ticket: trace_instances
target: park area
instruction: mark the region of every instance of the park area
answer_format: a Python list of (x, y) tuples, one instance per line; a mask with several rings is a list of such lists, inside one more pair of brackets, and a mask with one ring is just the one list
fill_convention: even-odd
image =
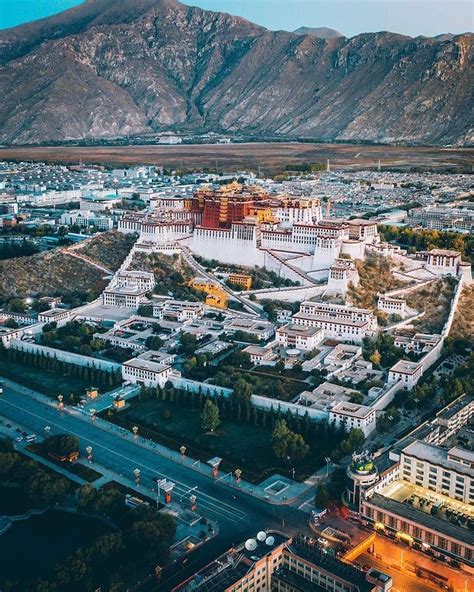
[(9, 379), (30, 389), (35, 390), (52, 398), (56, 398), (60, 394), (64, 395), (66, 402), (72, 393), (76, 397), (84, 395), (86, 389), (91, 387), (90, 383), (82, 379), (71, 376), (57, 374), (28, 365), (9, 361), (0, 357), (0, 376)]
[[(286, 461), (279, 460), (274, 453), (272, 445), (272, 433), (273, 425), (270, 417), (265, 426), (255, 424), (253, 420), (247, 422), (244, 416), (241, 420), (221, 416), (221, 422), (217, 429), (211, 433), (204, 431), (201, 426), (201, 413), (199, 409), (177, 406), (175, 402), (148, 399), (134, 402), (129, 409), (106, 418), (130, 430), (135, 425), (139, 427), (140, 435), (153, 440), (172, 449), (177, 450), (184, 445), (187, 449), (187, 455), (205, 462), (216, 455), (222, 458), (221, 470), (230, 471), (240, 468), (243, 472), (243, 479), (256, 483), (275, 473), (290, 475), (292, 466)], [(296, 463), (296, 478), (302, 480), (321, 466), (324, 462), (324, 458), (334, 446), (334, 441), (307, 437), (306, 441), (310, 449), (305, 459)]]

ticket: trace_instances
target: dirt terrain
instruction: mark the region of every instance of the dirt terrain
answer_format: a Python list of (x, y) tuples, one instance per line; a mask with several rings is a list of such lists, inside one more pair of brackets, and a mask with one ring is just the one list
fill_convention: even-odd
[(329, 158), (331, 169), (345, 168), (364, 169), (377, 167), (379, 159), (381, 168), (416, 169), (458, 172), (472, 172), (474, 161), (474, 148), (456, 148), (410, 147), (378, 145), (331, 144), (291, 143), (264, 143), (210, 144), (166, 146), (161, 145), (123, 146), (69, 146), (0, 148), (0, 160), (27, 160), (69, 163), (97, 163), (109, 165), (151, 164), (172, 168), (183, 168), (188, 170), (208, 168), (212, 171), (257, 170), (259, 166), (262, 173), (270, 174), (283, 170), (286, 164), (305, 163), (325, 163)]

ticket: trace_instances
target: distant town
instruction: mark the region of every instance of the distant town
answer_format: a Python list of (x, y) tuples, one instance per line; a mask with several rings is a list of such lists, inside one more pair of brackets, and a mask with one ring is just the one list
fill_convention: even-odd
[[(0, 498), (9, 509), (12, 489), (21, 493), (10, 510), (0, 517), (0, 589), (37, 591), (40, 580), (54, 590), (75, 590), (78, 564), (90, 590), (171, 590), (183, 592), (339, 590), (385, 592), (392, 590), (470, 590), (474, 568), (474, 379), (473, 339), (474, 183), (472, 175), (380, 170), (332, 170), (330, 161), (287, 165), (269, 178), (258, 171), (221, 172), (175, 170), (147, 165), (114, 168), (102, 165), (0, 162), (0, 475)], [(68, 546), (54, 563), (46, 552), (40, 568), (20, 576), (14, 560), (15, 530), (33, 518), (38, 520), (52, 512), (87, 519), (105, 531)], [(175, 143), (180, 140), (168, 135), (162, 142)], [(36, 475), (35, 488), (25, 475)]]

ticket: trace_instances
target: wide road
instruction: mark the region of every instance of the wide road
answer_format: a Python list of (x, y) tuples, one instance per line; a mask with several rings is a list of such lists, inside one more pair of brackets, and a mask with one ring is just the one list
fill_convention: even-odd
[[(307, 514), (290, 507), (274, 506), (252, 496), (230, 488), (221, 482), (217, 482), (187, 466), (166, 458), (138, 444), (115, 433), (103, 430), (91, 420), (81, 418), (77, 409), (61, 411), (18, 390), (5, 385), (4, 394), (0, 396), (0, 414), (23, 426), (29, 431), (43, 436), (45, 425), (51, 426), (51, 434), (66, 433), (77, 436), (80, 441), (81, 453), (85, 455), (85, 448), (92, 445), (94, 461), (111, 471), (133, 480), (133, 470), (137, 468), (141, 471), (141, 491), (152, 496), (156, 478), (165, 478), (174, 482), (173, 501), (179, 501), (181, 497), (184, 505), (189, 507), (190, 490), (197, 487), (193, 492), (197, 497), (198, 513), (219, 523), (219, 535), (192, 558), (191, 564), (194, 570), (216, 553), (223, 552), (234, 543), (238, 543), (262, 529), (277, 528), (293, 533), (307, 529)], [(191, 568), (188, 564), (185, 569), (181, 568), (181, 577)], [(202, 561), (196, 561), (202, 555)]]

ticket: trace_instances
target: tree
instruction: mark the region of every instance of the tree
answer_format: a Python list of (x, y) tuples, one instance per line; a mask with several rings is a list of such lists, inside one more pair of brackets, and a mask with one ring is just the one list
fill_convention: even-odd
[(193, 354), (197, 348), (197, 338), (195, 335), (188, 333), (181, 333), (180, 340), (181, 350), (184, 354), (189, 355)]
[(23, 313), (25, 312), (26, 308), (26, 304), (24, 300), (19, 298), (15, 298), (15, 299), (10, 300), (8, 305), (8, 309), (10, 312)]
[(214, 432), (216, 428), (220, 425), (220, 413), (218, 408), (209, 398), (205, 404), (203, 409), (201, 413), (201, 425), (203, 430), (211, 432)]
[(57, 434), (59, 435), (48, 436), (43, 442), (43, 446), (45, 451), (53, 453), (59, 456), (66, 456), (70, 454), (79, 450), (79, 440), (76, 436), (72, 436), (68, 434)]
[(327, 487), (324, 483), (320, 483), (316, 489), (314, 502), (316, 507), (320, 509), (324, 509), (328, 503), (330, 499), (329, 491)]
[(376, 366), (379, 366), (381, 361), (381, 357), (380, 353), (376, 348), (370, 357), (370, 361)]
[(304, 459), (309, 452), (309, 447), (305, 442), (303, 437), (289, 429), (287, 422), (282, 419), (276, 421), (274, 429), (272, 433), (272, 445), (275, 456), (281, 460), (300, 461)]
[(163, 344), (163, 340), (159, 337), (155, 335), (150, 335), (146, 340), (145, 344), (148, 349), (154, 350), (158, 350)]

